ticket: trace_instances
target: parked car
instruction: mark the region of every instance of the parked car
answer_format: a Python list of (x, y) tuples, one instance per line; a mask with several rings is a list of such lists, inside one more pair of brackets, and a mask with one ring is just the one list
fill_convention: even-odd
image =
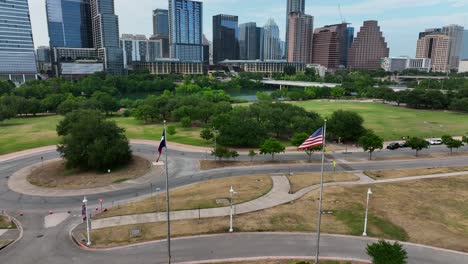
[(430, 145), (442, 145), (442, 140), (440, 139), (430, 139), (429, 142)]
[(404, 143), (399, 143), (401, 149), (402, 148), (407, 148), (410, 146), (406, 143), (408, 142), (402, 142)]
[(392, 143), (387, 146), (387, 149), (391, 150), (395, 150), (399, 148), (400, 148), (400, 144), (396, 142)]

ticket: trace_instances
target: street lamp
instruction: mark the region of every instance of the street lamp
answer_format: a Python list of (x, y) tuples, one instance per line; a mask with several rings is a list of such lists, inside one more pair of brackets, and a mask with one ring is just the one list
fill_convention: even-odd
[(367, 236), (367, 231), (368, 215), (368, 211), (370, 196), (371, 195), (373, 194), (371, 190), (371, 188), (369, 188), (367, 194), (367, 198), (366, 209), (365, 218), (364, 229), (363, 236)]
[(237, 191), (236, 193), (231, 185), (230, 192), (229, 190), (230, 194), (230, 227), (229, 232), (233, 233), (231, 232), (235, 231), (233, 229), (233, 213), (234, 215), (233, 206), (233, 198), (234, 194), (237, 194)]
[(90, 238), (90, 234), (89, 217), (87, 205), (88, 200), (87, 199), (85, 195), (83, 201), (85, 208), (85, 216), (87, 228), (87, 246), (90, 246), (91, 244)]

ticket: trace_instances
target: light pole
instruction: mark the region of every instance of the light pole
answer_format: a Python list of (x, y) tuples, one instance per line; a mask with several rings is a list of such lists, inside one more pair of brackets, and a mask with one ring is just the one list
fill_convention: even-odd
[(89, 246), (91, 245), (90, 236), (90, 232), (89, 217), (87, 205), (88, 199), (87, 201), (86, 195), (83, 200), (83, 201), (85, 208), (85, 214), (87, 229), (87, 246)]
[(366, 211), (365, 218), (364, 229), (363, 236), (367, 236), (367, 231), (368, 215), (368, 211), (370, 196), (371, 195), (373, 194), (371, 190), (371, 188), (369, 188), (367, 194), (367, 196)]
[(230, 227), (229, 232), (233, 233), (231, 232), (235, 231), (233, 229), (233, 213), (234, 215), (233, 206), (233, 197), (235, 193), (236, 195), (236, 193), (233, 188), (232, 185), (229, 192), (230, 192)]

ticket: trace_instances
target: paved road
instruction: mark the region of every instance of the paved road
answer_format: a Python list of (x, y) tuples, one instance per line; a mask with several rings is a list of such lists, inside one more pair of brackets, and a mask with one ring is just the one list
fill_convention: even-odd
[[(10, 212), (22, 222), (24, 229), (24, 237), (20, 242), (0, 253), (0, 263), (110, 263), (154, 263), (155, 258), (165, 263), (162, 258), (165, 248), (163, 243), (134, 247), (123, 250), (101, 253), (93, 253), (85, 252), (73, 245), (68, 236), (72, 223), (79, 218), (71, 216), (64, 224), (46, 230), (43, 226), (44, 218), (48, 211), (62, 212), (71, 211), (72, 215), (79, 214), (82, 197), (37, 197), (19, 194), (9, 190), (7, 185), (8, 177), (21, 168), (40, 162), (42, 157), (46, 160), (57, 158), (58, 154), (54, 150), (45, 152), (29, 155), (0, 163), (0, 209)], [(296, 235), (282, 236), (266, 235), (242, 235), (238, 236), (221, 236), (214, 238), (198, 238), (176, 241), (175, 246), (176, 261), (190, 261), (206, 258), (229, 258), (234, 256), (295, 255), (313, 254), (313, 236)], [(206, 158), (206, 154), (170, 150), (171, 188), (216, 178), (264, 173), (279, 173), (320, 171), (320, 164), (296, 165), (277, 165), (222, 169), (203, 172), (197, 171), (197, 160)], [(340, 165), (339, 170), (391, 169), (442, 166), (457, 166), (466, 165), (466, 156), (442, 159), (420, 159), (416, 160), (354, 163)], [(343, 256), (347, 254), (357, 257), (362, 253), (362, 247), (353, 239), (348, 238), (335, 242), (333, 236), (324, 240), (324, 256)], [(108, 203), (126, 200), (150, 193), (150, 186), (139, 186), (130, 189), (89, 196), (90, 207), (94, 207), (98, 199), (102, 198)], [(437, 260), (443, 253), (424, 250), (415, 248), (411, 263), (429, 264), (434, 263), (448, 263)], [(151, 155), (155, 150), (154, 146), (139, 144), (133, 144), (134, 152)], [(358, 158), (367, 157), (366, 153), (354, 153), (349, 155), (335, 154), (336, 159), (353, 157)], [(155, 176), (152, 187), (164, 189), (164, 178)], [(385, 151), (378, 154), (384, 156), (404, 155), (409, 150), (399, 150), (395, 152)], [(285, 155), (281, 159), (305, 159), (303, 154)], [(457, 262), (457, 254), (451, 256), (453, 263), (467, 263), (465, 255), (465, 262)], [(236, 248), (235, 251), (228, 251), (234, 244)], [(425, 256), (434, 260), (426, 262)], [(19, 212), (25, 213), (22, 217), (18, 216)], [(240, 159), (249, 159), (244, 156)]]

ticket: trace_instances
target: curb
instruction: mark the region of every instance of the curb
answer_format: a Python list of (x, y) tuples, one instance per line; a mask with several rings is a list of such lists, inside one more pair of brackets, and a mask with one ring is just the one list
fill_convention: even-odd
[(2, 250), (8, 247), (13, 245), (18, 242), (18, 241), (22, 239), (23, 235), (23, 228), (20, 222), (15, 218), (7, 214), (4, 215), (8, 217), (15, 223), (15, 224), (17, 228), (20, 232), (18, 238), (17, 238), (11, 242), (1, 247), (0, 246), (0, 250)]
[[(315, 260), (315, 258), (314, 257), (302, 256), (272, 256), (270, 257), (264, 257), (242, 258), (221, 259), (209, 260), (200, 261), (180, 262), (175, 262), (178, 264), (205, 264), (231, 262), (245, 262), (265, 260)], [(372, 263), (372, 262), (368, 260), (349, 258), (342, 258), (324, 257), (320, 257), (320, 260), (328, 260), (349, 261), (365, 263)]]

